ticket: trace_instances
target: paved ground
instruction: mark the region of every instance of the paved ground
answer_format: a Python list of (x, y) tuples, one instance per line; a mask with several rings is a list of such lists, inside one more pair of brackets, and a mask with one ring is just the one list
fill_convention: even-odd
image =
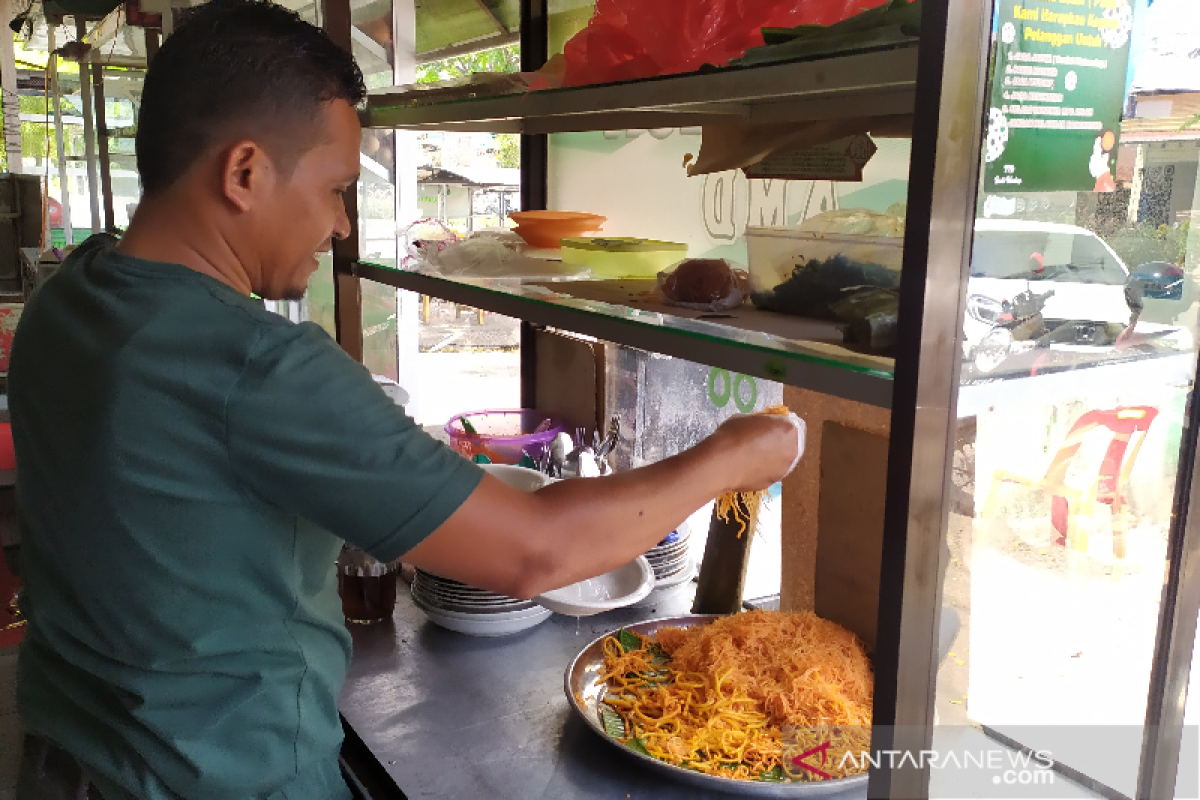
[(519, 347), (519, 320), (485, 312), (481, 325), (478, 310), (437, 300), (431, 300), (429, 306), (429, 320), (420, 326), (419, 345), (421, 352), (452, 352), (470, 350), (490, 350), (513, 349)]

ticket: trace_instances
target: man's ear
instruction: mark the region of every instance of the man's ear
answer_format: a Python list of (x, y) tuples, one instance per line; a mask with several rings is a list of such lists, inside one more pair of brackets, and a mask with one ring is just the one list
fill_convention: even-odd
[(273, 184), (275, 177), (274, 164), (260, 145), (251, 140), (243, 140), (235, 143), (227, 149), (222, 160), (222, 193), (237, 209), (244, 212), (252, 209), (257, 198), (261, 197)]

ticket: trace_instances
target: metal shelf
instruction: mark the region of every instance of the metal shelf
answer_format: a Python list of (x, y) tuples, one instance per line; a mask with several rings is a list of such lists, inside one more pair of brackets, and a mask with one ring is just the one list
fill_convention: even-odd
[[(612, 297), (620, 282), (546, 282), (531, 280), (450, 279), (359, 262), (353, 268), (357, 277), (539, 324), (788, 384), (866, 404), (891, 408), (893, 360), (855, 351), (840, 344), (841, 335), (834, 323), (757, 311), (748, 307), (707, 319), (696, 313), (665, 307), (644, 299), (631, 298), (628, 305), (594, 298)], [(608, 292), (600, 293), (595, 288), (601, 283), (608, 284)]]
[(539, 134), (582, 131), (691, 126), (714, 123), (760, 123), (911, 114), (914, 106), (917, 57), (915, 44), (772, 65), (724, 69), (633, 81), (560, 89), (547, 89), (515, 94), (453, 98), (436, 101), (436, 93), (383, 91), (372, 93), (362, 119), (367, 127), (425, 130)]

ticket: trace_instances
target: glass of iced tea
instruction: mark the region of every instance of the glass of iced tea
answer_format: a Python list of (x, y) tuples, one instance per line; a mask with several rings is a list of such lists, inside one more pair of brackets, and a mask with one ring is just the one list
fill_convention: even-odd
[(397, 581), (400, 562), (382, 563), (360, 549), (346, 544), (337, 560), (338, 586), (345, 618), (349, 622), (359, 624), (373, 624), (390, 618), (393, 614), (397, 591)]

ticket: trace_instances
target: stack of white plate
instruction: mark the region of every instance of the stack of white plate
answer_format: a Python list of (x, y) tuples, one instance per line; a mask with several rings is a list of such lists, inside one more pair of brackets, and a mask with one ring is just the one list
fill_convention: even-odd
[(434, 623), (445, 628), (470, 635), (483, 636), (502, 636), (528, 629), (544, 621), (553, 613), (549, 610), (531, 601), (524, 601), (511, 598), (417, 569), (411, 588), (412, 602)]
[(671, 534), (644, 555), (650, 564), (656, 578), (655, 587), (648, 596), (633, 606), (644, 607), (652, 605), (685, 589), (688, 583), (695, 575), (695, 566), (689, 553), (690, 529), (686, 525)]

